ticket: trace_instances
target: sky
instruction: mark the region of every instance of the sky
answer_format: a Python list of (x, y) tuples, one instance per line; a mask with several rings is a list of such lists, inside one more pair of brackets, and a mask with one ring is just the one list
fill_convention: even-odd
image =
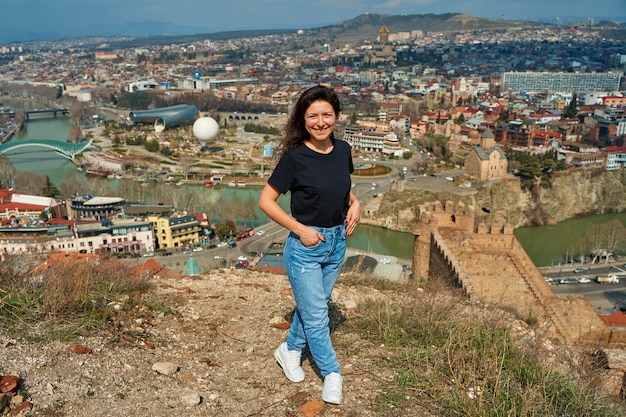
[(440, 13), (464, 13), (476, 16), (497, 19), (503, 16), (510, 20), (524, 20), (558, 16), (563, 24), (571, 22), (573, 17), (590, 18), (609, 18), (621, 22), (626, 21), (626, 0), (380, 0), (112, 0), (0, 0), (0, 42), (28, 40), (25, 38), (46, 34), (68, 36), (96, 35), (100, 32), (120, 30), (123, 25), (149, 21), (166, 23), (159, 28), (163, 33), (183, 31), (190, 33), (210, 33), (234, 30), (257, 29), (295, 29), (315, 27), (342, 22), (368, 12), (388, 15)]

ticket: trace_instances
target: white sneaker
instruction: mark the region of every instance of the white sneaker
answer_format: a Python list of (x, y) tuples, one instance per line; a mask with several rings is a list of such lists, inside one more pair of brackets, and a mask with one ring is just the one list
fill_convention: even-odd
[(342, 376), (337, 373), (333, 372), (325, 376), (323, 389), (322, 394), (322, 400), (327, 403), (336, 404), (341, 404), (342, 400)]
[(304, 380), (305, 376), (304, 372), (301, 366), (301, 351), (288, 350), (286, 342), (284, 342), (275, 350), (274, 355), (275, 358), (283, 370), (286, 377), (293, 382), (300, 382)]

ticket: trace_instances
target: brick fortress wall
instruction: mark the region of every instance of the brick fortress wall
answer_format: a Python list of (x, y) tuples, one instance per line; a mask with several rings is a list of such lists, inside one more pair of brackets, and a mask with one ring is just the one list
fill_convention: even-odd
[(581, 297), (561, 298), (557, 297), (513, 234), (512, 225), (475, 225), (474, 208), (460, 203), (454, 205), (451, 201), (444, 203), (434, 202), (420, 205), (418, 213), (419, 225), (414, 231), (415, 239), (413, 262), (414, 277), (430, 279), (437, 277), (448, 280), (452, 284), (463, 289), (470, 299), (515, 310), (521, 318), (535, 317), (547, 335), (574, 344), (592, 340), (605, 345), (626, 346), (626, 333), (607, 327), (586, 298)]

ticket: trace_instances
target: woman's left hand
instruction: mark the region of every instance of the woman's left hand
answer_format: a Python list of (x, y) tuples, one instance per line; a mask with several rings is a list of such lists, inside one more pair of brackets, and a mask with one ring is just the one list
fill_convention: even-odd
[(346, 235), (349, 236), (352, 234), (360, 220), (360, 204), (358, 200), (354, 199), (349, 207), (346, 218)]

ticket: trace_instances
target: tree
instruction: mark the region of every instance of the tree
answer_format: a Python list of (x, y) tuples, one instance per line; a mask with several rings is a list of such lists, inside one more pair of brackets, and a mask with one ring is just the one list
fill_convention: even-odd
[(626, 246), (626, 230), (619, 220), (613, 220), (607, 223), (595, 224), (588, 228), (583, 239), (585, 241), (581, 245), (587, 247), (592, 258), (591, 264), (604, 258), (607, 263), (610, 257), (618, 250), (623, 250)]
[(144, 148), (149, 151), (152, 152), (158, 152), (159, 148), (159, 142), (155, 139), (151, 140), (149, 140), (144, 143)]
[(537, 157), (533, 155), (528, 155), (524, 154), (519, 157), (519, 167), (516, 175), (520, 177), (523, 188), (527, 189), (532, 187), (536, 183), (536, 179), (542, 175), (541, 165)]
[(577, 95), (575, 92), (572, 94), (572, 98), (570, 101), (563, 114), (563, 118), (574, 118), (576, 117), (578, 113)]
[(0, 188), (14, 188), (15, 184), (15, 179), (17, 172), (15, 168), (9, 158), (5, 154), (0, 154)]
[(85, 177), (77, 173), (72, 172), (67, 174), (64, 179), (59, 186), (60, 195), (64, 198), (70, 198), (79, 194), (85, 189), (84, 184), (86, 184), (87, 180)]
[(45, 184), (46, 180), (44, 176), (35, 173), (29, 172), (17, 172), (15, 177), (15, 181), (14, 188), (19, 190), (27, 194), (39, 195)]
[(74, 143), (79, 142), (82, 137), (83, 136), (82, 131), (79, 125), (75, 125), (70, 128), (70, 130), (68, 136), (69, 141)]
[(45, 177), (46, 182), (41, 192), (43, 196), (47, 197), (58, 198), (60, 194), (58, 189), (57, 188), (50, 180), (49, 176)]

